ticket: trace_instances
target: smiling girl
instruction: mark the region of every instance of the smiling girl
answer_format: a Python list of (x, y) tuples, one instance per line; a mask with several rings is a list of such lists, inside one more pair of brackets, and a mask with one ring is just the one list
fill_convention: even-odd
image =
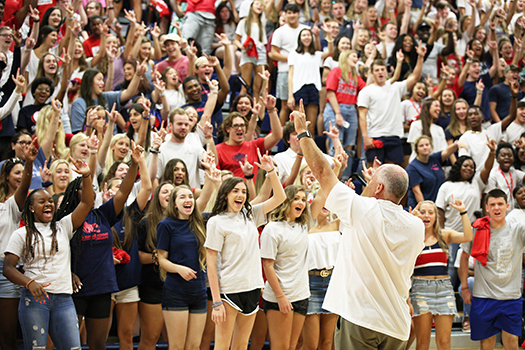
[(286, 196), (275, 170), (273, 162), (269, 156), (265, 155), (260, 157), (259, 167), (267, 171), (273, 190), (273, 196), (261, 204), (257, 204), (252, 207), (248, 201), (249, 195), (245, 182), (240, 177), (233, 177), (224, 181), (219, 189), (216, 201), (207, 224), (207, 236), (205, 245), (207, 252), (208, 278), (213, 301), (212, 319), (215, 323), (215, 347), (219, 350), (229, 349), (231, 343), (236, 348), (247, 348), (250, 335), (258, 308), (260, 293), (263, 286), (262, 271), (259, 250), (257, 227), (266, 222), (266, 214), (274, 209), (285, 200)]

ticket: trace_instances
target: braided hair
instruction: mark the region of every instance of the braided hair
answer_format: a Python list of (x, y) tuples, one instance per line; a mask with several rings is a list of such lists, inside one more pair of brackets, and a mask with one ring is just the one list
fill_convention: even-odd
[[(33, 191), (28, 195), (24, 204), (24, 207), (22, 215), (22, 219), (25, 223), (26, 235), (26, 239), (22, 258), (25, 262), (29, 262), (33, 260), (35, 256), (38, 244), (42, 244), (41, 248), (45, 261), (48, 261), (45, 252), (45, 243), (42, 235), (36, 227), (34, 213), (30, 208), (34, 203), (34, 194), (46, 191), (42, 189), (38, 189)], [(52, 237), (51, 256), (55, 254), (58, 250), (56, 223), (56, 216), (54, 216), (51, 222)]]

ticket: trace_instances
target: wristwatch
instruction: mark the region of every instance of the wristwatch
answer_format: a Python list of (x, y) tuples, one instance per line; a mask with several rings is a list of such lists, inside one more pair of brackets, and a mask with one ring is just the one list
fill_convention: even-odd
[(310, 132), (308, 131), (307, 131), (300, 133), (297, 137), (298, 141), (299, 141), (304, 137), (312, 138), (312, 136)]

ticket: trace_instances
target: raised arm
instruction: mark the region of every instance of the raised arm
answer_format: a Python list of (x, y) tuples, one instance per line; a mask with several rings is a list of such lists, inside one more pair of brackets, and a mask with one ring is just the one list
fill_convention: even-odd
[(271, 133), (266, 136), (264, 140), (264, 147), (266, 150), (270, 150), (282, 139), (283, 135), (282, 127), (279, 118), (278, 112), (276, 106), (276, 98), (273, 96), (268, 94), (268, 87), (265, 92), (266, 99), (261, 98), (261, 101), (267, 110), (269, 114), (271, 130)]
[(135, 145), (134, 141), (131, 141), (131, 155), (132, 163), (128, 170), (126, 175), (122, 182), (120, 187), (118, 191), (113, 198), (114, 209), (116, 214), (119, 215), (122, 210), (133, 187), (137, 173), (138, 168), (138, 164), (140, 160), (141, 155), (144, 150), (141, 146)]
[(420, 41), (418, 46), (417, 49), (418, 56), (417, 63), (413, 71), (408, 77), (406, 82), (407, 86), (407, 91), (410, 91), (417, 82), (421, 79), (421, 75), (425, 56), (427, 51), (426, 47), (422, 45), (422, 42)]
[(114, 127), (117, 117), (116, 104), (114, 103), (112, 107), (111, 112), (105, 111), (108, 116), (108, 122), (106, 126), (106, 130), (104, 134), (103, 140), (99, 149), (98, 156), (98, 163), (101, 167), (105, 167), (105, 162), (110, 145), (113, 134)]
[(92, 175), (88, 165), (81, 160), (75, 160), (69, 155), (70, 160), (74, 166), (73, 170), (80, 174), (82, 177), (82, 192), (80, 204), (76, 207), (72, 213), (71, 217), (74, 231), (75, 230), (82, 226), (86, 217), (94, 205), (94, 201), (95, 195), (93, 190), (92, 181)]
[(140, 157), (139, 164), (139, 168), (141, 176), (141, 188), (136, 198), (137, 203), (140, 210), (144, 210), (149, 201), (152, 189), (152, 184), (151, 179), (148, 173), (148, 168), (146, 160), (143, 152)]
[(210, 65), (215, 67), (215, 70), (217, 74), (220, 88), (217, 99), (218, 103), (221, 104), (224, 102), (230, 90), (228, 79), (225, 74), (222, 68), (218, 59), (214, 56), (209, 56), (205, 55), (207, 58)]
[(36, 158), (38, 154), (38, 151), (35, 147), (33, 141), (30, 145), (24, 148), (25, 163), (20, 184), (16, 190), (14, 194), (14, 198), (17, 204), (20, 211), (22, 211), (24, 206), (25, 201), (31, 184), (33, 167), (33, 163)]
[(508, 126), (515, 120), (517, 113), (517, 95), (519, 90), (519, 86), (518, 82), (514, 81), (515, 82), (511, 82), (510, 86), (511, 104), (509, 111), (509, 115), (502, 120), (501, 123), (501, 128), (502, 132), (505, 132)]
[(266, 154), (262, 157), (258, 148), (257, 151), (259, 157), (260, 163), (255, 163), (259, 168), (267, 171), (267, 176), (270, 180), (272, 186), (273, 194), (270, 198), (263, 203), (263, 210), (264, 214), (267, 214), (278, 206), (286, 199), (286, 195), (275, 170), (272, 158)]
[(480, 177), (483, 183), (487, 184), (490, 174), (491, 170), (492, 170), (495, 157), (496, 150), (497, 144), (495, 140), (490, 140), (487, 134), (487, 146), (489, 147), (490, 151), (488, 156), (484, 164), (484, 168), (482, 169), (480, 173)]
[(58, 130), (62, 105), (57, 99), (53, 99), (52, 104), (52, 110), (48, 127), (44, 136), (43, 140), (38, 140), (39, 144), (43, 151), (46, 159), (48, 159), (52, 154), (52, 149), (55, 138), (57, 129)]
[(468, 150), (468, 149), (467, 145), (462, 142), (458, 141), (455, 141), (455, 142), (449, 145), (446, 149), (441, 152), (441, 157), (443, 162), (444, 161), (450, 157), (452, 155), (458, 150), (461, 148)]
[(462, 222), (463, 232), (458, 232), (454, 230), (443, 229), (442, 232), (443, 238), (447, 244), (454, 243), (463, 243), (471, 241), (473, 237), (473, 233), (472, 228), (467, 212), (466, 207), (460, 199), (454, 199), (454, 196), (452, 194), (452, 202), (449, 203), (451, 207), (459, 211), (461, 218)]
[[(319, 182), (325, 194), (328, 196), (332, 189), (339, 181), (333, 172), (328, 162), (323, 154), (319, 149), (312, 138), (306, 137), (302, 137), (299, 141), (304, 157), (313, 173), (315, 177)], [(307, 131), (306, 118), (303, 105), (301, 101), (299, 111), (292, 112), (290, 120), (294, 122), (295, 130), (299, 135)]]
[(121, 101), (126, 101), (128, 100), (137, 94), (139, 85), (141, 79), (144, 79), (144, 75), (147, 70), (147, 59), (145, 59), (137, 68), (136, 73), (133, 77), (127, 89), (122, 91), (120, 97)]

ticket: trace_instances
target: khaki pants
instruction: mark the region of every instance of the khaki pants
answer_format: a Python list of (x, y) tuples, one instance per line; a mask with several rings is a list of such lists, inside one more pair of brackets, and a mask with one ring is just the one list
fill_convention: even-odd
[(386, 335), (354, 324), (340, 317), (339, 316), (335, 332), (335, 350), (365, 350), (378, 349), (385, 350), (404, 350), (407, 342)]

